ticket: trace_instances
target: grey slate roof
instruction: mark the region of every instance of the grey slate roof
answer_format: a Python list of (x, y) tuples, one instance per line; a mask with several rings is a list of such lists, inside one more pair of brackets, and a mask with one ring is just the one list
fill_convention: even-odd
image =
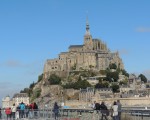
[(14, 94), (13, 98), (20, 97), (28, 97), (28, 94), (26, 93), (17, 93), (15, 94)]
[(69, 49), (72, 48), (81, 48), (85, 45), (71, 45), (70, 44)]

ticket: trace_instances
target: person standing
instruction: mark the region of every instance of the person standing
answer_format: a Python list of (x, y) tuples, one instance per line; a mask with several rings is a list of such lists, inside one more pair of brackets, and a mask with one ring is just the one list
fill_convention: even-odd
[(25, 104), (22, 102), (19, 107), (20, 107), (20, 111), (21, 117), (22, 118), (26, 117), (24, 115), (25, 108)]
[(15, 120), (16, 108), (15, 104), (13, 104), (13, 106), (11, 108), (12, 112), (12, 116), (13, 120)]
[(35, 101), (33, 104), (34, 116), (36, 118), (38, 117), (38, 113), (37, 115), (38, 110), (38, 106)]
[(29, 118), (32, 119), (33, 118), (33, 114), (34, 110), (33, 112), (34, 107), (34, 103), (31, 103), (29, 106)]
[(114, 103), (112, 107), (112, 112), (113, 120), (118, 120), (118, 106), (116, 101), (114, 101)]
[(97, 103), (95, 100), (94, 102), (93, 109), (97, 112), (95, 113), (99, 113), (100, 109), (100, 103)]
[(104, 117), (106, 119), (104, 120), (108, 120), (107, 116), (109, 115), (109, 109), (108, 111), (107, 107), (103, 101), (100, 106), (101, 114), (102, 114), (101, 119), (102, 120), (103, 120)]
[(0, 107), (0, 120), (2, 118), (2, 114), (1, 109)]
[(57, 120), (58, 119), (59, 107), (56, 101), (54, 104), (53, 111), (55, 116), (55, 120)]
[(11, 108), (9, 107), (10, 108), (6, 108), (5, 111), (7, 118), (7, 120), (10, 119), (11, 120)]
[(121, 120), (121, 114), (122, 110), (121, 112), (122, 108), (122, 103), (121, 105), (120, 100), (117, 100), (118, 110), (118, 120)]

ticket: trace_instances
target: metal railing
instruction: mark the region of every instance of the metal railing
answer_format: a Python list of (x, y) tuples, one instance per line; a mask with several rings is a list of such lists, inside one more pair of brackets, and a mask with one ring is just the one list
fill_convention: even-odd
[[(37, 110), (24, 110), (23, 112), (18, 110), (17, 109), (18, 113), (16, 111), (15, 115), (15, 119), (17, 118), (17, 114), (19, 114), (18, 119), (26, 118), (28, 120), (32, 119), (47, 120), (55, 120), (55, 115), (57, 120), (99, 120), (103, 117), (101, 116), (105, 117), (104, 110), (103, 112), (99, 110), (98, 111), (90, 109), (59, 109), (59, 111), (58, 115), (54, 113), (52, 109), (39, 109)], [(122, 110), (121, 113), (121, 120), (150, 120), (150, 110)], [(12, 114), (9, 116), (6, 115), (5, 110), (1, 110), (1, 120), (11, 120), (9, 119), (13, 120), (13, 116)], [(113, 111), (109, 110), (109, 115), (106, 115), (107, 119), (109, 120), (113, 120), (112, 112)], [(105, 118), (102, 119), (105, 120)]]

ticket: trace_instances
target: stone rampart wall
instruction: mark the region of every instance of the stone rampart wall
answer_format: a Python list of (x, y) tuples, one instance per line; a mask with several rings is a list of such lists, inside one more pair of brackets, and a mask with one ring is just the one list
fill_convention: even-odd
[[(121, 104), (124, 106), (150, 106), (150, 98), (148, 97), (144, 97), (142, 98), (116, 98), (104, 99), (100, 99), (95, 102), (97, 102), (102, 103), (100, 102), (105, 101), (106, 104), (111, 105), (112, 105), (114, 101), (120, 100)], [(65, 101), (65, 105), (70, 106), (86, 106), (92, 104), (90, 102), (80, 101)]]

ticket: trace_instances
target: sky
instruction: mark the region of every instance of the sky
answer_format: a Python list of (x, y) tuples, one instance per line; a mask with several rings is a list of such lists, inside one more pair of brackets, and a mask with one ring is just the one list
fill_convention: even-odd
[(19, 92), (26, 87), (29, 87), (30, 84), (37, 81), (39, 75), (43, 73), (44, 64), (47, 59), (57, 58), (59, 53), (62, 52), (68, 51), (68, 47), (71, 45), (83, 45), (83, 38), (85, 33), (86, 21), (87, 15), (90, 27), (90, 32), (93, 38), (100, 38), (106, 43), (108, 47), (112, 52), (119, 51), (121, 57), (123, 61), (125, 69), (128, 73), (140, 74), (144, 74), (150, 80), (150, 54), (149, 56), (150, 49), (149, 45), (150, 45), (150, 0), (93, 0), (95, 1), (87, 0), (28, 0), (0, 0), (0, 100), (7, 95), (11, 96), (15, 93)]

